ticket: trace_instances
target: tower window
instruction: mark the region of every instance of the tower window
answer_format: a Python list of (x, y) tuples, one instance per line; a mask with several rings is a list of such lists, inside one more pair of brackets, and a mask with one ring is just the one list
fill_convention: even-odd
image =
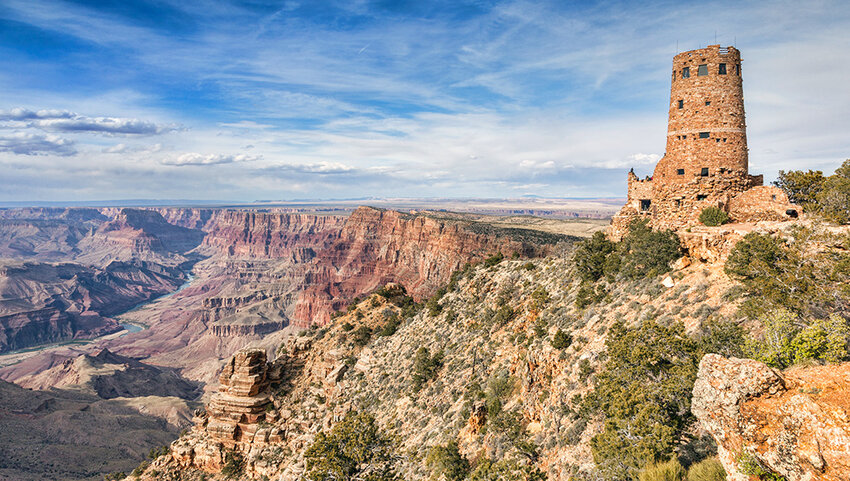
[(708, 106), (710, 106), (711, 102), (712, 101), (705, 101), (705, 105)]
[(685, 169), (680, 169), (682, 168), (678, 169), (677, 170), (677, 175), (684, 175), (685, 171)]
[(700, 175), (704, 177), (709, 175), (709, 168), (702, 167)]
[(684, 101), (682, 100), (678, 100), (678, 109), (683, 109), (684, 103)]
[(721, 75), (726, 75), (727, 73), (726, 64), (724, 63), (720, 63), (718, 69), (718, 73)]
[(641, 199), (640, 202), (640, 207), (641, 211), (648, 211), (650, 208), (651, 204), (651, 200), (647, 199)]
[(699, 138), (709, 138), (710, 136), (710, 132), (700, 132), (699, 134)]
[(707, 199), (708, 196), (703, 194), (699, 194), (696, 199), (697, 201), (701, 201)]
[(698, 66), (698, 76), (706, 76), (708, 75), (708, 71), (707, 64), (702, 64)]
[(720, 138), (717, 138), (715, 139), (718, 144), (720, 142)]
[(735, 71), (736, 71), (736, 75), (740, 76), (740, 64), (736, 64)]
[(688, 67), (684, 67), (682, 70), (682, 78), (689, 78), (690, 76), (690, 68)]

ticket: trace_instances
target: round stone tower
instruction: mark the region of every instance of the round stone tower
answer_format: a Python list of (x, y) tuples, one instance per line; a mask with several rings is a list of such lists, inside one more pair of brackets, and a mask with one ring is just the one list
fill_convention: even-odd
[(652, 178), (653, 190), (652, 200), (653, 226), (661, 228), (676, 228), (693, 222), (704, 208), (710, 205), (725, 208), (731, 197), (761, 182), (760, 178), (748, 176), (748, 161), (740, 53), (736, 48), (714, 45), (706, 48), (680, 53), (673, 58), (671, 93), (666, 150), (665, 156), (657, 164)]

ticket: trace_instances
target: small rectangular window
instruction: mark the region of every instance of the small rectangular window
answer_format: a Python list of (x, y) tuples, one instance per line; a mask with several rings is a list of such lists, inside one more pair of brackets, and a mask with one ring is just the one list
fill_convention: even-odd
[(701, 195), (697, 195), (697, 201), (701, 201), (707, 199), (708, 196), (703, 194), (699, 194)]
[(709, 168), (705, 168), (705, 167), (701, 169), (701, 171), (700, 175), (703, 176), (708, 176), (709, 174)]
[(684, 169), (677, 169), (677, 175), (684, 175), (685, 171)]
[(689, 67), (684, 67), (682, 70), (682, 78), (689, 78), (690, 76), (690, 71)]
[(678, 109), (683, 109), (684, 101), (682, 100), (678, 100)]
[(651, 200), (645, 199), (641, 199), (640, 201), (640, 205), (641, 211), (648, 211), (650, 208), (651, 204)]
[(721, 75), (726, 75), (727, 73), (726, 65), (725, 63), (721, 63), (719, 64), (718, 73)]
[(710, 132), (700, 132), (699, 134), (699, 138), (710, 138)]
[(708, 106), (710, 106), (711, 102), (712, 101), (705, 101), (705, 105)]
[(735, 71), (736, 71), (736, 75), (740, 76), (740, 64), (736, 64)]
[(708, 71), (707, 64), (702, 64), (698, 66), (698, 76), (706, 76), (708, 75)]

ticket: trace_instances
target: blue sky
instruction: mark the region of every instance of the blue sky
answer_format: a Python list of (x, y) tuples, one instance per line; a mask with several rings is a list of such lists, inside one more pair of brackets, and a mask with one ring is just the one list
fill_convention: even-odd
[(779, 169), (815, 168), (830, 172), (850, 155), (850, 8), (845, 1), (674, 2), (366, 1), (97, 1), (0, 0), (0, 200), (217, 199), (245, 201), (264, 199), (376, 197), (624, 197), (625, 173), (630, 167), (647, 174), (664, 150), (671, 58), (677, 52), (720, 42), (742, 50), (751, 170), (772, 179)]

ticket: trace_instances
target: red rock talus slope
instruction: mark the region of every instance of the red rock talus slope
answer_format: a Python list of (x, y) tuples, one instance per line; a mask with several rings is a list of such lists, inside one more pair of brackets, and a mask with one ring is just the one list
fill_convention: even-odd
[(732, 481), (746, 481), (751, 479), (742, 472), (742, 464), (756, 465), (785, 477), (788, 481), (819, 480), (837, 481), (850, 479), (850, 363), (795, 369), (780, 373), (757, 361), (742, 359), (727, 359), (710, 353), (702, 359), (693, 393), (692, 411), (717, 442), (721, 461)]

